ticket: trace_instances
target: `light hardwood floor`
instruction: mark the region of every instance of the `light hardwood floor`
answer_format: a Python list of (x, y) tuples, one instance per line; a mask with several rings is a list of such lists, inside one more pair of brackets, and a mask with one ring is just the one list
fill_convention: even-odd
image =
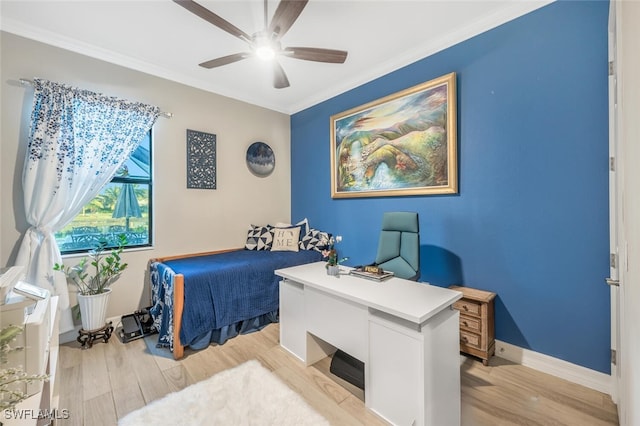
[[(60, 349), (60, 409), (69, 409), (70, 417), (66, 420), (59, 420), (58, 425), (115, 425), (117, 419), (155, 399), (178, 390), (251, 359), (257, 359), (302, 396), (334, 425), (383, 425), (388, 424), (365, 408), (362, 399), (362, 392), (329, 373), (329, 358), (307, 368), (279, 346), (279, 326), (273, 323), (260, 332), (236, 337), (221, 346), (215, 345), (199, 352), (186, 351), (184, 359), (174, 361), (167, 350), (155, 348), (155, 336), (122, 344), (114, 334), (109, 343), (96, 342), (91, 349), (82, 350), (76, 342), (62, 345)], [(525, 425), (565, 425), (588, 426), (618, 424), (616, 409), (609, 396), (495, 357), (484, 367), (480, 361), (462, 357), (461, 362), (462, 426)], [(346, 388), (337, 383), (346, 383)]]

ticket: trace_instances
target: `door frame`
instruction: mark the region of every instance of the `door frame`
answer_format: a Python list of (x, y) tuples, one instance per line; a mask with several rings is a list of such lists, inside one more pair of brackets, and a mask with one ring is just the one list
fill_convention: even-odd
[[(617, 37), (617, 10), (615, 1), (611, 1), (609, 10), (608, 47), (609, 73), (608, 79), (609, 97), (609, 209), (610, 263), (609, 279), (613, 283), (619, 283), (620, 279), (618, 271), (619, 258), (618, 247), (618, 213), (619, 209), (618, 198), (617, 166), (616, 161), (618, 157), (618, 122), (617, 99), (617, 77), (616, 73), (617, 45), (616, 41)], [(619, 354), (619, 325), (620, 321), (619, 314), (619, 288), (611, 284), (610, 289), (611, 306), (610, 317), (611, 326), (611, 396), (614, 402), (618, 401), (619, 373), (617, 354)]]

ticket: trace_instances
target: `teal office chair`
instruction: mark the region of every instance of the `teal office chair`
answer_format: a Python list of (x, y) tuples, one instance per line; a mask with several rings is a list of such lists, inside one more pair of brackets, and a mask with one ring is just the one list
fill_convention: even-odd
[(414, 212), (386, 212), (383, 214), (382, 229), (380, 235), (377, 254), (374, 264), (380, 267), (384, 270), (393, 271), (395, 276), (406, 279), (417, 281), (420, 276), (420, 260), (419, 249), (420, 245), (419, 236), (419, 228), (418, 213)]
[[(419, 247), (419, 229), (418, 214), (414, 212), (384, 212), (377, 254), (374, 265), (393, 272), (396, 277), (417, 281), (420, 276)], [(330, 367), (330, 372), (364, 390), (364, 363), (341, 350), (337, 350), (332, 359)]]

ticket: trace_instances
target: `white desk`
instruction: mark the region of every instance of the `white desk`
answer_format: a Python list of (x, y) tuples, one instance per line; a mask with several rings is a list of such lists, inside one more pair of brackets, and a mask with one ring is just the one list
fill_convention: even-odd
[(274, 271), (284, 279), (280, 285), (280, 344), (308, 366), (341, 349), (365, 363), (365, 406), (394, 424), (446, 426), (460, 424), (459, 314), (451, 305), (462, 296), (460, 292), (397, 278), (377, 282), (344, 274), (337, 277), (327, 275), (324, 261)]

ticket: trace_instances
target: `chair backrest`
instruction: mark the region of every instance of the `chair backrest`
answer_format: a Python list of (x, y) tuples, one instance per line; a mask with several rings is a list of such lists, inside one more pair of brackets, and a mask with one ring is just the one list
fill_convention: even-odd
[(419, 228), (418, 213), (414, 212), (384, 212), (375, 264), (386, 270), (392, 271), (397, 277), (413, 280), (418, 280), (420, 276), (420, 260), (419, 249), (420, 245), (419, 236)]

